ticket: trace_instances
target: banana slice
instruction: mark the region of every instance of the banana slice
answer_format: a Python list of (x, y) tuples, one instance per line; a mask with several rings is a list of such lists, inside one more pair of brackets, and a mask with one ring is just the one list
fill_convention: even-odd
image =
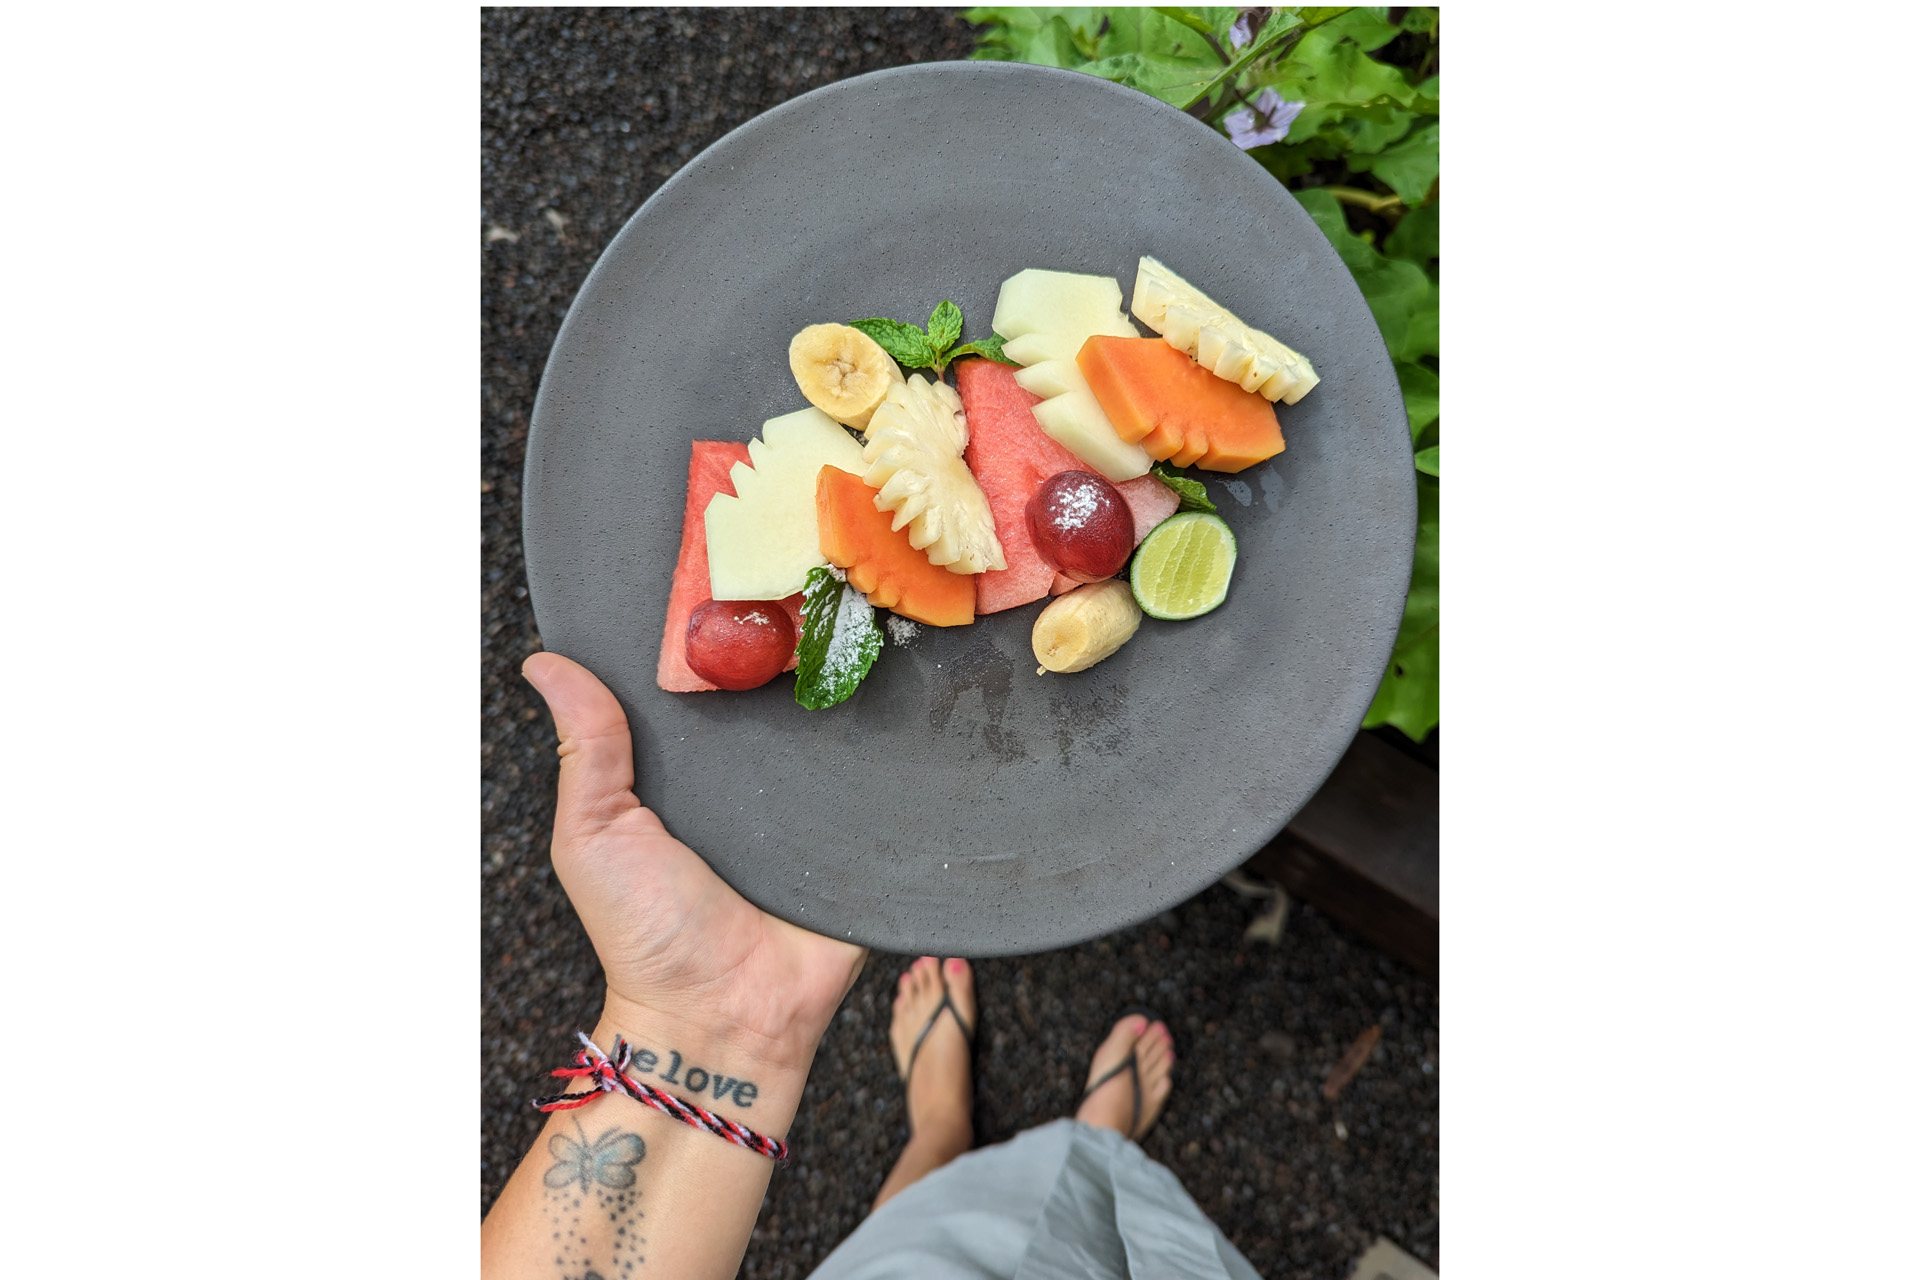
[(1136, 318), (1215, 374), (1273, 401), (1295, 404), (1320, 381), (1306, 357), (1249, 326), (1156, 259), (1141, 256), (1130, 306)]
[(905, 379), (898, 365), (871, 337), (848, 325), (827, 323), (808, 326), (795, 335), (789, 347), (789, 366), (805, 399), (839, 422), (863, 432), (891, 386), (903, 384)]
[(1128, 584), (1118, 578), (1071, 590), (1046, 607), (1036, 619), (1032, 635), (1032, 649), (1043, 670), (1066, 673), (1084, 670), (1112, 655), (1137, 632), (1144, 615)]

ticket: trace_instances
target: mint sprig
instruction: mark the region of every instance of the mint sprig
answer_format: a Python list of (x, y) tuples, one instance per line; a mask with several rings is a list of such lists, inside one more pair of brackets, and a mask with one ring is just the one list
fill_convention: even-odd
[(847, 699), (868, 673), (883, 644), (873, 609), (863, 594), (825, 567), (810, 570), (804, 587), (801, 636), (797, 645), (796, 703), (810, 710), (826, 709)]
[(931, 368), (939, 378), (949, 363), (963, 356), (974, 355), (1011, 365), (1017, 363), (1004, 356), (1002, 349), (1006, 340), (996, 333), (985, 339), (954, 347), (962, 333), (963, 321), (961, 310), (950, 300), (944, 300), (931, 312), (926, 328), (881, 317), (853, 320), (850, 325), (872, 338), (903, 368)]
[(1196, 511), (1217, 514), (1217, 507), (1209, 498), (1202, 482), (1184, 475), (1160, 462), (1155, 462), (1150, 472), (1179, 496), (1180, 502), (1177, 513)]

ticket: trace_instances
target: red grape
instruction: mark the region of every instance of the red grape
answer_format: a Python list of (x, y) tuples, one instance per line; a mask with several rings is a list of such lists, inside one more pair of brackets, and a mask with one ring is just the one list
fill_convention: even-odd
[(782, 671), (796, 650), (796, 633), (790, 616), (779, 601), (707, 601), (693, 609), (686, 634), (686, 657), (689, 667), (703, 679), (726, 690), (740, 691), (763, 686)]
[(1046, 479), (1027, 502), (1026, 515), (1032, 542), (1040, 557), (1057, 571), (1078, 582), (1089, 583), (1109, 578), (1123, 566), (1134, 546), (1134, 522), (1131, 510), (1118, 490), (1102, 476), (1084, 471), (1063, 471)]

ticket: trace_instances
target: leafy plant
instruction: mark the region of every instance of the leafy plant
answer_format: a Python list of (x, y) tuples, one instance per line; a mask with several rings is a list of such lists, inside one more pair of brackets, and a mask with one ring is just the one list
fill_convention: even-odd
[(971, 9), (966, 17), (980, 29), (974, 58), (1036, 63), (1091, 74), (1138, 89), (1217, 126), (1293, 192), (1347, 265), (1369, 304), (1398, 375), (1414, 445), (1419, 511), (1412, 578), (1394, 653), (1364, 723), (1392, 725), (1419, 740), (1438, 723), (1439, 149), (1438, 8), (1357, 7), (986, 8)]

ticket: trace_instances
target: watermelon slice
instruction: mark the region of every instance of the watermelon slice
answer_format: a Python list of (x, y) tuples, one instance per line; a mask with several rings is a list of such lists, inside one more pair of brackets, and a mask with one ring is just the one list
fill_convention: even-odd
[[(694, 440), (692, 444), (679, 557), (674, 572), (656, 675), (658, 686), (670, 692), (714, 691), (719, 688), (696, 675), (686, 661), (686, 631), (693, 610), (711, 596), (704, 511), (716, 492), (735, 496), (728, 474), (735, 463), (749, 463), (748, 445), (738, 442)], [(780, 601), (792, 617), (797, 633), (801, 620), (801, 596), (797, 594)], [(797, 664), (797, 655), (784, 669), (793, 670)]]
[[(1091, 469), (1041, 430), (1031, 410), (1042, 399), (1017, 385), (1014, 368), (981, 358), (964, 359), (954, 366), (954, 377), (963, 402), (970, 436), (964, 459), (988, 498), (1008, 568), (976, 574), (976, 614), (992, 613), (1044, 598), (1061, 583), (1078, 586), (1059, 574), (1038, 555), (1028, 534), (1025, 516), (1026, 501), (1046, 478), (1061, 471)], [(1178, 509), (1178, 495), (1149, 474), (1116, 485), (1134, 515), (1136, 547), (1148, 532)]]

